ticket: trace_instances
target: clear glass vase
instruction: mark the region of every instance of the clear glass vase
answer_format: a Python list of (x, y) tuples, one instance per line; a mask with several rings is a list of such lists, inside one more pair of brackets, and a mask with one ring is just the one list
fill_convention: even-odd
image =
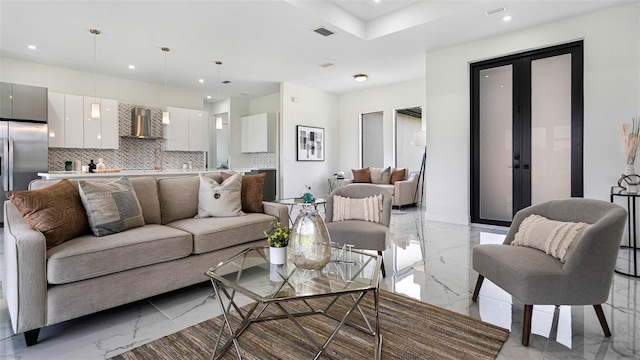
[(311, 206), (304, 206), (297, 217), (291, 230), (289, 242), (289, 258), (299, 269), (318, 270), (323, 269), (330, 260), (331, 252), (331, 243), (329, 234), (326, 226), (323, 220), (317, 211)]

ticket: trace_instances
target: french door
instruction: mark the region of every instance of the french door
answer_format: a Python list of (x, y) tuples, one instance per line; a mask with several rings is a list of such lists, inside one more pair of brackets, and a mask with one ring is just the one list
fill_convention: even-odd
[(516, 211), (528, 206), (557, 198), (582, 197), (583, 193), (583, 46), (582, 41), (471, 64), (471, 221), (475, 223), (509, 226)]

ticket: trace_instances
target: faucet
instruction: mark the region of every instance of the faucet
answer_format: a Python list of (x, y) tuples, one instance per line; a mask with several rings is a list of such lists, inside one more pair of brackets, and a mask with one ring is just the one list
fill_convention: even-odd
[[(160, 148), (156, 148), (154, 151), (154, 158), (155, 170), (162, 170), (163, 168), (163, 156), (162, 149)], [(158, 156), (159, 158), (159, 166), (158, 163)]]

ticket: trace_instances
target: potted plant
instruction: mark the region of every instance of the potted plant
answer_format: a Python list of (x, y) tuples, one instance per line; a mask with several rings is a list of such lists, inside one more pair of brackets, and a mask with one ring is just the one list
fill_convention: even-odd
[(284, 264), (286, 261), (286, 248), (289, 242), (290, 228), (281, 224), (281, 222), (272, 222), (268, 229), (264, 230), (264, 234), (267, 238), (267, 241), (270, 247), (269, 256), (271, 264)]

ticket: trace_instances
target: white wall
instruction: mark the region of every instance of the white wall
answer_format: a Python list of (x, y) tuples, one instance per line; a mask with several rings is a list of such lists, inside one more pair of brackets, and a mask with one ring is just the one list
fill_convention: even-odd
[[(122, 103), (164, 108), (166, 106), (180, 107), (200, 110), (204, 109), (202, 93), (179, 88), (167, 87), (166, 98), (164, 85), (160, 85), (107, 76), (99, 75), (95, 78), (97, 97), (118, 100)], [(80, 95), (94, 95), (94, 75), (91, 73), (4, 58), (0, 58), (0, 81), (36, 86), (45, 87), (50, 91)]]
[[(280, 145), (280, 165), (279, 182), (281, 189), (277, 192), (285, 197), (299, 197), (303, 185), (309, 185), (314, 195), (326, 195), (328, 190), (327, 179), (333, 175), (337, 168), (337, 160), (340, 154), (338, 147), (338, 96), (336, 95), (290, 83), (281, 83), (281, 110)], [(296, 161), (296, 125), (304, 125), (324, 128), (325, 133), (325, 161)], [(295, 103), (292, 98), (296, 99)]]
[(265, 113), (271, 113), (275, 114), (280, 112), (280, 93), (275, 93), (273, 94), (264, 96), (251, 99), (249, 104), (250, 110), (250, 115)]
[(384, 160), (385, 166), (391, 166), (393, 162), (393, 115), (395, 109), (399, 109), (420, 106), (424, 108), (425, 94), (425, 79), (417, 79), (392, 85), (339, 95), (338, 114), (339, 137), (338, 144), (338, 162), (337, 167), (331, 170), (331, 175), (339, 170), (344, 171), (347, 177), (352, 177), (351, 170), (359, 168), (360, 151), (359, 136), (359, 114), (383, 111), (384, 140), (382, 145), (384, 149)]
[(640, 113), (640, 2), (631, 4), (475, 42), (426, 54), (426, 102), (423, 115), (426, 121), (428, 151), (426, 169), (426, 218), (433, 220), (466, 224), (469, 220), (469, 155), (470, 122), (469, 99), (469, 63), (551, 45), (584, 39), (584, 197), (608, 200), (610, 186), (615, 184), (624, 168), (625, 161), (621, 150), (619, 130), (621, 125)]

